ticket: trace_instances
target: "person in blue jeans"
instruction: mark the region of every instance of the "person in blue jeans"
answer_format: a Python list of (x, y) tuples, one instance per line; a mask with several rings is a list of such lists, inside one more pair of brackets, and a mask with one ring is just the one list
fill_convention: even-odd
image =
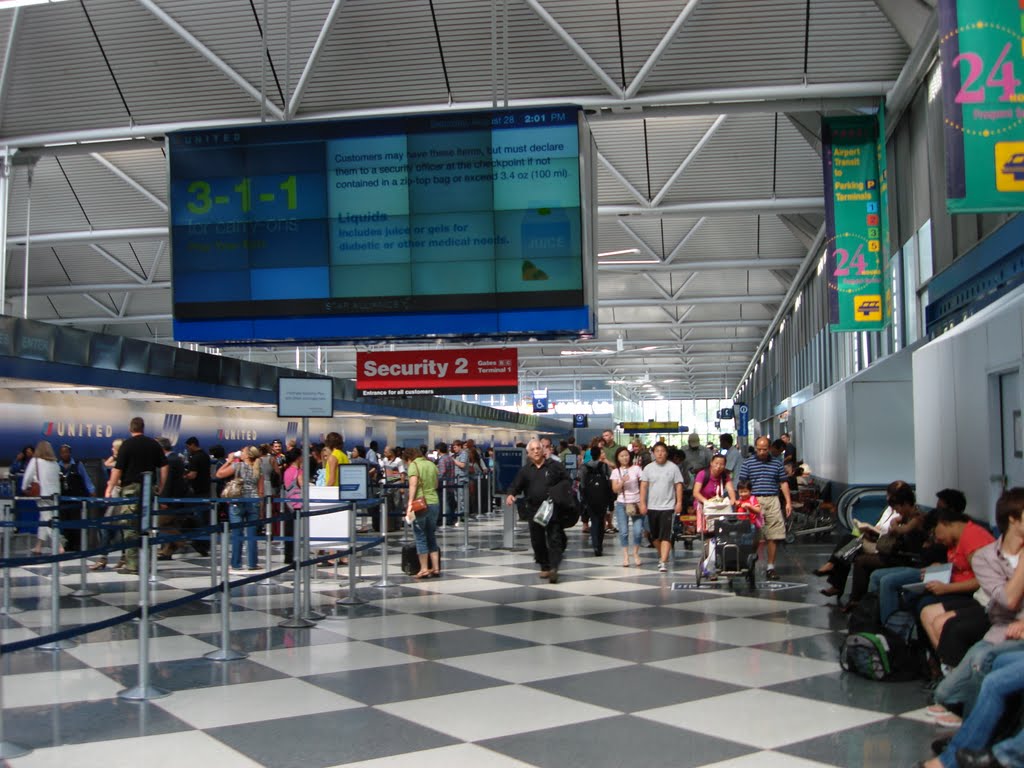
[[(229, 520), (232, 525), (231, 536), (231, 570), (241, 570), (243, 527), (233, 527), (244, 522), (244, 536), (248, 570), (257, 570), (257, 536), (255, 523), (259, 518), (260, 506), (259, 501), (234, 501), (229, 504)], [(230, 461), (224, 464), (216, 473), (216, 478), (242, 478), (242, 499), (261, 499), (263, 494), (263, 475), (260, 465), (260, 450), (254, 446), (249, 446), (230, 456)]]
[[(406, 520), (413, 528), (420, 565), (420, 571), (413, 576), (417, 579), (434, 578), (440, 576), (440, 550), (435, 536), (440, 510), (438, 491), (438, 469), (430, 460), (425, 458), (418, 448), (407, 448), (404, 453), (409, 481), (408, 501), (406, 507)], [(426, 509), (418, 513), (414, 511), (413, 504), (416, 499), (422, 499), (426, 504)]]
[(975, 705), (971, 713), (939, 756), (919, 765), (925, 768), (992, 768), (1021, 766), (1024, 752), (1018, 749), (1019, 736), (998, 744), (999, 751), (986, 752), (1012, 697), (1024, 691), (1024, 653), (1003, 653), (994, 660), (991, 671), (984, 679)]

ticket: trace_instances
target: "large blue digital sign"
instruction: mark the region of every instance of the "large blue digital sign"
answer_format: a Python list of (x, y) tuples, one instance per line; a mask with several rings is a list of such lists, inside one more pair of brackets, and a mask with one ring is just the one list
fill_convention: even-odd
[(177, 340), (226, 343), (314, 341), (447, 336), (568, 336), (594, 332), (593, 189), (592, 143), (581, 112), (577, 107), (439, 114), (368, 120), (252, 125), (226, 129), (169, 133), (174, 331)]

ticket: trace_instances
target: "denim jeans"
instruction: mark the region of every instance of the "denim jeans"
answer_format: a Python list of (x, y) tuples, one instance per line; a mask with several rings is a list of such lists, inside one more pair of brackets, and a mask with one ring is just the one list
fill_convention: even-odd
[(982, 640), (975, 644), (967, 653), (958, 665), (954, 668), (939, 682), (934, 691), (934, 701), (948, 708), (952, 705), (965, 705), (973, 696), (973, 692), (976, 687), (972, 682), (972, 678), (976, 673), (976, 665), (989, 651), (993, 647), (992, 643)]
[[(993, 664), (991, 672), (985, 677), (976, 703), (970, 715), (963, 723), (939, 758), (944, 768), (957, 768), (956, 751), (965, 748), (979, 750), (987, 747), (1006, 709), (1007, 701), (1011, 696), (1024, 690), (1024, 655), (1017, 653), (1008, 653), (998, 657)], [(1015, 765), (1009, 762), (1004, 765)]]
[(412, 524), (418, 554), (422, 555), (440, 551), (435, 535), (440, 513), (439, 504), (428, 504), (425, 514), (417, 517)]
[(900, 594), (902, 586), (921, 581), (921, 572), (919, 568), (903, 567), (891, 567), (878, 569), (872, 572), (869, 579), (869, 591), (879, 595), (880, 617), (883, 623), (895, 612), (900, 609)]
[[(259, 517), (259, 507), (258, 503), (245, 502), (241, 503), (230, 503), (229, 508), (229, 520), (232, 525), (244, 522), (254, 523)], [(257, 538), (256, 527), (253, 523), (244, 527), (244, 534), (248, 568), (257, 568)], [(241, 564), (243, 529), (231, 528), (231, 568), (239, 569)]]
[(443, 490), (439, 489), (439, 493), (445, 493), (445, 525), (449, 526), (453, 526), (458, 518), (458, 502), (456, 496), (456, 491), (454, 487), (448, 487)]
[(616, 526), (619, 530), (619, 538), (621, 546), (625, 547), (629, 545), (631, 537), (633, 546), (638, 546), (642, 543), (644, 526), (644, 518), (638, 516), (631, 518), (626, 514), (626, 505), (621, 502), (615, 502), (615, 512)]
[(1024, 729), (1011, 738), (1003, 740), (994, 745), (992, 751), (996, 758), (1002, 766), (1019, 766), (1024, 765)]

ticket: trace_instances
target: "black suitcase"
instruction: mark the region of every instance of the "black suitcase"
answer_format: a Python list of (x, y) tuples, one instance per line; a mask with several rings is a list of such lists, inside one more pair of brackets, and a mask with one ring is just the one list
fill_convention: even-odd
[[(417, 553), (417, 549), (414, 543), (403, 545), (401, 556), (401, 568), (403, 573), (411, 576), (419, 573), (420, 567), (419, 557)], [(441, 558), (439, 552), (439, 570)]]

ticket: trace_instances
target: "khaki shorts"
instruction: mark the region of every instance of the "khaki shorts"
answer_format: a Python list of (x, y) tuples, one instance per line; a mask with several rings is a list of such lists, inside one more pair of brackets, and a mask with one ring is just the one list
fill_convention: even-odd
[(764, 524), (761, 533), (762, 538), (766, 540), (784, 540), (786, 536), (784, 515), (778, 497), (758, 497), (759, 502), (764, 519)]

